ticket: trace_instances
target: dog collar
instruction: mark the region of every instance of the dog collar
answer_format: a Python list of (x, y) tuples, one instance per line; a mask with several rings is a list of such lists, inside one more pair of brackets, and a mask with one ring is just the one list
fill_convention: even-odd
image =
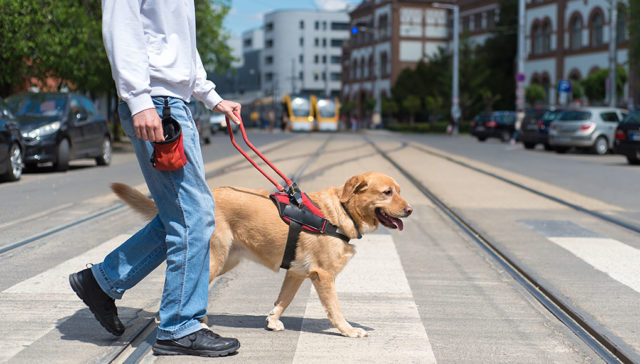
[(362, 237), (358, 225), (355, 220), (352, 216), (344, 203), (341, 203), (342, 206), (347, 215), (351, 220), (353, 223), (358, 235), (357, 239), (361, 239)]

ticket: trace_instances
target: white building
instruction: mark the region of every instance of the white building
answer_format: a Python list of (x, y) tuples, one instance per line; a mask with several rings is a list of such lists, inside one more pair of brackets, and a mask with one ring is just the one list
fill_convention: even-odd
[(341, 85), (341, 57), (343, 41), (349, 37), (349, 17), (346, 11), (338, 12), (314, 10), (286, 10), (272, 12), (265, 15), (264, 22), (264, 47), (261, 60), (262, 88), (263, 93), (269, 95), (275, 95), (276, 99), (287, 93), (314, 93), (318, 95), (330, 94), (334, 96), (339, 96)]

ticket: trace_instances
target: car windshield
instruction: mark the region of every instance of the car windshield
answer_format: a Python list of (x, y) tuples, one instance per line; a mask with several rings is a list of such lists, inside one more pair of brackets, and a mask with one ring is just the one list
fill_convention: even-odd
[(630, 113), (623, 119), (622, 123), (640, 123), (640, 111), (634, 111)]
[(66, 105), (67, 99), (66, 95), (58, 94), (39, 94), (20, 94), (11, 96), (6, 99), (7, 103), (10, 107), (16, 116), (62, 116)]
[(318, 110), (320, 117), (326, 118), (331, 117), (335, 117), (336, 115), (336, 107), (335, 102), (331, 99), (318, 99), (317, 104)]
[(308, 97), (298, 96), (300, 97), (293, 97), (291, 100), (291, 105), (294, 116), (299, 117), (305, 117), (310, 115), (310, 101)]
[(562, 111), (556, 110), (554, 111), (547, 111), (542, 118), (543, 121), (545, 121), (549, 122), (557, 119), (562, 113)]
[(512, 113), (495, 113), (494, 118), (497, 122), (502, 123), (511, 123), (515, 122), (516, 119), (516, 115)]
[(483, 122), (490, 121), (491, 119), (491, 114), (486, 114), (482, 113), (484, 114), (480, 114), (475, 117), (475, 121), (479, 122)]
[(562, 121), (584, 121), (589, 120), (591, 116), (591, 112), (585, 111), (564, 111), (557, 119), (557, 120)]

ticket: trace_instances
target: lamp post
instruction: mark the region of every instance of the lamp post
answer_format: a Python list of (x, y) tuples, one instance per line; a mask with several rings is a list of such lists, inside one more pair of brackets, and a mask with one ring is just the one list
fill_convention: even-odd
[(461, 111), (459, 103), (459, 23), (459, 5), (440, 3), (433, 3), (433, 6), (437, 8), (441, 8), (453, 10), (453, 55), (452, 90), (451, 106), (452, 130), (451, 134), (457, 136), (459, 120), (461, 116)]
[(616, 44), (617, 40), (617, 2), (615, 1), (609, 0), (610, 11), (609, 50), (609, 68), (608, 99), (610, 107), (615, 107), (617, 102), (616, 98), (617, 96), (617, 84), (616, 80), (617, 54)]
[(516, 87), (516, 111), (519, 112), (525, 109), (525, 91), (524, 87), (525, 81), (524, 67), (525, 47), (525, 34), (526, 30), (525, 17), (525, 0), (519, 0), (518, 5), (518, 25), (517, 64)]

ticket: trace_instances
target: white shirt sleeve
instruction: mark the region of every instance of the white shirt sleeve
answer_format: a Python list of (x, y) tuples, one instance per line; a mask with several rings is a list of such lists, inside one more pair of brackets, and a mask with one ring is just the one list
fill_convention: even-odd
[(138, 0), (102, 0), (102, 27), (103, 39), (107, 55), (109, 59), (118, 94), (128, 105), (133, 116), (144, 109), (155, 108), (149, 92), (151, 92), (149, 70), (149, 61), (146, 49), (145, 37), (140, 14), (140, 4)]
[(196, 58), (197, 56), (196, 65), (197, 68), (196, 73), (196, 78), (195, 87), (193, 91), (193, 96), (197, 99), (203, 102), (208, 108), (212, 109), (216, 107), (223, 99), (215, 90), (215, 84), (211, 81), (207, 79), (206, 71), (204, 68), (199, 52), (196, 51)]

